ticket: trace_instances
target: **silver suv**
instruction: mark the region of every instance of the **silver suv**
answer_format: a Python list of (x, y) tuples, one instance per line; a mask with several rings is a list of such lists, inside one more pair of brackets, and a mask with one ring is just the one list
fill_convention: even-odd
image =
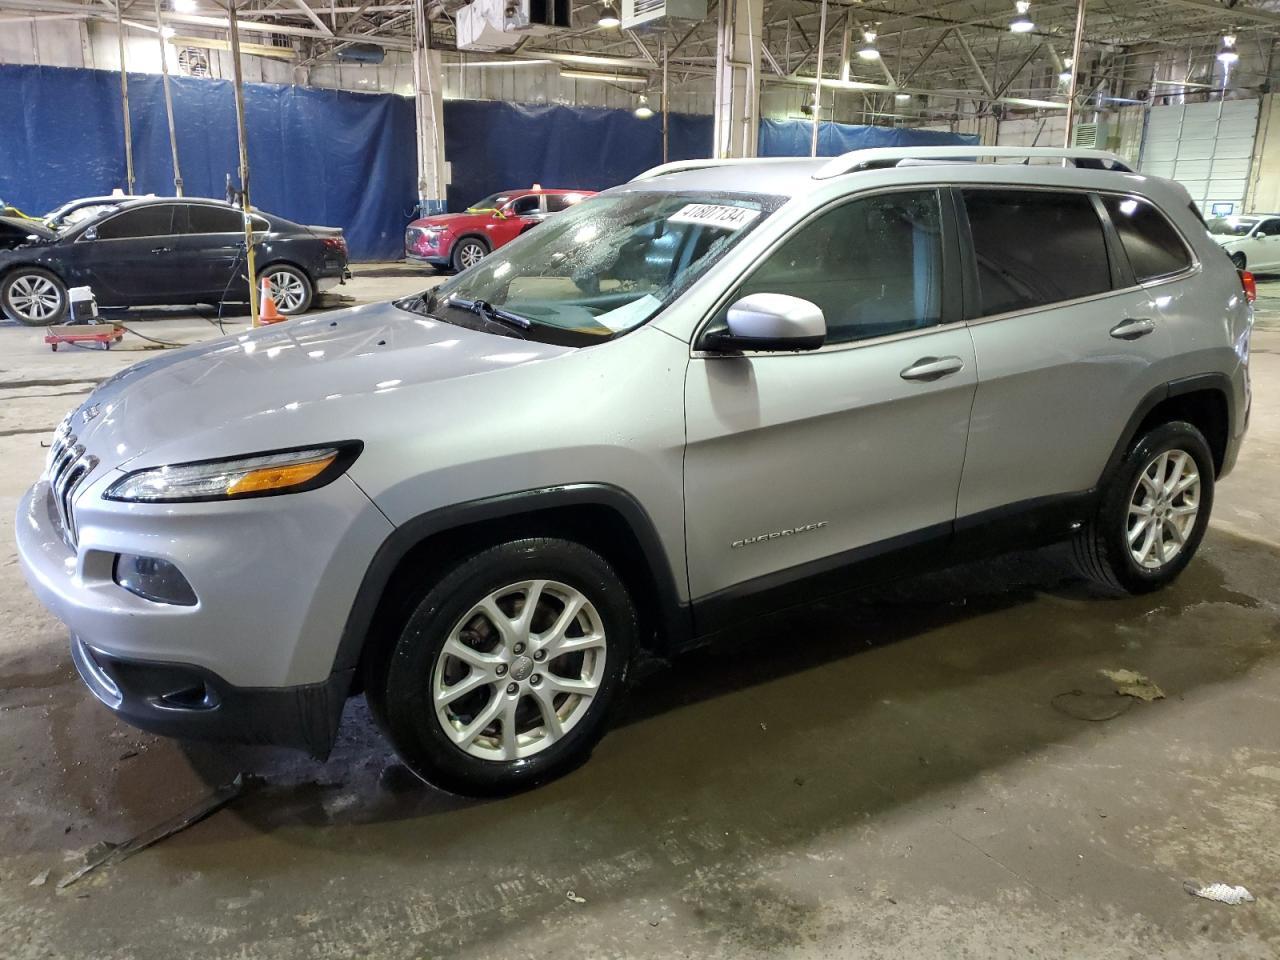
[(162, 733), (293, 745), (326, 756), (346, 700), (361, 691), (402, 759), (426, 780), (455, 792), (495, 795), (562, 774), (591, 752), (640, 649), (666, 653), (766, 612), (905, 572), (1018, 546), (1072, 540), (1084, 571), (1113, 588), (1138, 593), (1166, 585), (1190, 562), (1208, 523), (1215, 482), (1233, 467), (1250, 410), (1247, 365), (1252, 312), (1242, 276), (1210, 236), (1182, 186), (1132, 173), (1102, 152), (975, 147), (860, 151), (829, 160), (685, 162), (663, 166), (581, 204), (434, 290), (405, 300), (328, 313), (161, 355), (110, 378), (58, 427), (45, 475), (22, 499), (16, 526), (22, 565), (39, 598), (71, 628), (73, 658), (91, 691), (128, 722)]

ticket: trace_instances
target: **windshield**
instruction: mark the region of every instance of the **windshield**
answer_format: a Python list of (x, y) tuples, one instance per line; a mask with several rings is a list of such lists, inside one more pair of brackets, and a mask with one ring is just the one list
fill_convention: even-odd
[(497, 193), (483, 199), (470, 205), (467, 210), (499, 209), (510, 200), (512, 195), (507, 193)]
[(1231, 218), (1216, 218), (1208, 221), (1207, 226), (1210, 234), (1224, 236), (1246, 236), (1259, 221), (1253, 218), (1229, 217)]
[(485, 258), (479, 264), (425, 295), (422, 302), (427, 312), (454, 314), (452, 307), (473, 312), (477, 303), (529, 321), (526, 336), (576, 344), (588, 343), (620, 334), (647, 322), (780, 205), (783, 198), (728, 194), (629, 192), (590, 198)]
[(60, 208), (47, 215), (45, 220), (50, 228), (61, 231), (65, 230), (87, 221), (107, 212), (113, 212), (118, 209), (118, 205), (113, 203), (101, 203), (82, 206), (63, 213), (66, 208)]

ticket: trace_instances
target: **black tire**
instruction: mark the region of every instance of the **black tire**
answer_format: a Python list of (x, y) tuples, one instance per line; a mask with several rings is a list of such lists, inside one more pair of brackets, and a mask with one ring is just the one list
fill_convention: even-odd
[[(1213, 503), (1215, 474), (1212, 454), (1202, 433), (1188, 422), (1175, 421), (1156, 426), (1137, 437), (1102, 491), (1099, 506), (1094, 518), (1077, 533), (1074, 542), (1076, 564), (1085, 576), (1105, 586), (1133, 594), (1140, 594), (1160, 589), (1173, 581), (1192, 559), (1207, 527)], [(1155, 568), (1140, 565), (1128, 546), (1130, 510), (1139, 494), (1140, 475), (1159, 457), (1167, 451), (1183, 451), (1193, 458), (1200, 482), (1195, 520), (1179, 552)]]
[[(8, 273), (0, 284), (0, 308), (6, 317), (25, 326), (36, 327), (47, 326), (61, 322), (67, 314), (69, 302), (67, 287), (56, 275), (42, 268), (31, 266), (21, 266)], [(31, 292), (32, 285), (39, 289), (51, 291), (52, 296), (56, 297), (56, 302), (51, 311), (45, 313), (43, 307), (28, 306), (24, 301), (27, 293)]]
[[(395, 642), (365, 665), (366, 693), (373, 715), (406, 765), (425, 781), (446, 791), (469, 796), (500, 796), (524, 790), (565, 774), (585, 760), (606, 730), (610, 712), (621, 691), (638, 635), (636, 615), (629, 593), (608, 563), (595, 551), (576, 543), (555, 539), (532, 538), (505, 543), (477, 553), (428, 586)], [(537, 579), (555, 581), (585, 596), (604, 634), (603, 664), (592, 662), (598, 684), (594, 696), (574, 700), (570, 694), (549, 693), (557, 679), (574, 680), (559, 671), (578, 663), (579, 676), (588, 669), (585, 653), (554, 655), (537, 665), (527, 656), (511, 658), (511, 649), (492, 634), (492, 646), (471, 646), (507, 657), (500, 680), (488, 681), (454, 702), (463, 706), (449, 720), (461, 727), (477, 722), (485, 711), (510, 702), (513, 722), (524, 709), (525, 735), (551, 736), (546, 714), (540, 711), (536, 693), (562, 699), (557, 709), (566, 710), (564, 734), (529, 755), (516, 759), (476, 757), (452, 741), (434, 707), (437, 670), (445, 671), (458, 663), (444, 652), (455, 629), (467, 638), (490, 633), (487, 621), (473, 614), (479, 602), (504, 588)], [(494, 716), (472, 744), (480, 750), (501, 750), (506, 729), (503, 715)], [(548, 585), (537, 615), (554, 619), (558, 601)], [(458, 680), (447, 681), (450, 686), (470, 678), (472, 667)], [(520, 688), (514, 696), (506, 683)]]
[[(302, 270), (289, 264), (276, 263), (262, 269), (261, 275), (270, 279), (278, 310), (285, 316), (296, 316), (306, 313), (310, 308), (314, 299), (314, 287), (308, 275)], [(289, 290), (291, 295), (287, 298), (275, 291)], [(295, 299), (294, 291), (298, 291), (301, 299)]]
[(465, 237), (456, 242), (451, 253), (450, 262), (453, 272), (460, 272), (475, 264), (468, 262), (470, 255), (475, 252), (479, 253), (480, 260), (490, 252), (489, 246), (483, 239), (476, 237)]
[(1231, 260), (1237, 269), (1242, 271), (1247, 269), (1247, 258), (1243, 252), (1235, 252), (1230, 255)]

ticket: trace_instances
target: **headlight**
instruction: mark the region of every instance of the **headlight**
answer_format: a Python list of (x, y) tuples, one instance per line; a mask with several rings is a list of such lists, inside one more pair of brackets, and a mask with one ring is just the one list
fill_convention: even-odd
[(326, 485), (345, 471), (360, 453), (363, 445), (357, 441), (346, 441), (326, 446), (277, 451), (254, 455), (143, 469), (130, 473), (112, 485), (104, 495), (107, 500), (152, 503), (206, 501), (267, 496), (306, 491)]

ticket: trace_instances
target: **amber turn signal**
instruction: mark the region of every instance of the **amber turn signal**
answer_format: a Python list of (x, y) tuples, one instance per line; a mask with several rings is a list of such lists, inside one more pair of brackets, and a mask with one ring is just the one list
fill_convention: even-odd
[(283, 489), (301, 485), (315, 478), (333, 463), (337, 456), (337, 452), (322, 459), (302, 463), (265, 467), (253, 470), (237, 478), (227, 486), (226, 493), (229, 496)]

